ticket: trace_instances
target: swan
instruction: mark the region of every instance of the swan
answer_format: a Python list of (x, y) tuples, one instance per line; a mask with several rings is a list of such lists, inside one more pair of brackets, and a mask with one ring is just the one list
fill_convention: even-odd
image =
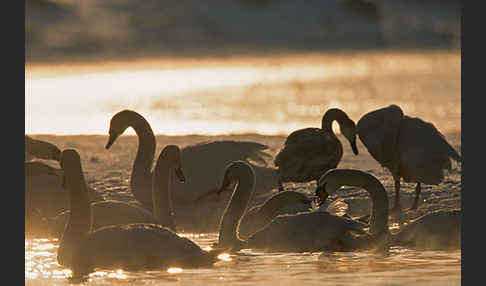
[(62, 176), (64, 174), (63, 173), (62, 169), (52, 167), (42, 162), (38, 161), (27, 161), (29, 162), (25, 162), (25, 176), (28, 177), (44, 175)]
[(287, 138), (283, 146), (275, 158), (274, 163), (277, 168), (279, 190), (284, 191), (282, 182), (307, 182), (317, 180), (326, 171), (337, 167), (342, 157), (343, 151), (342, 145), (332, 130), (332, 122), (335, 120), (339, 123), (341, 131), (345, 138), (350, 142), (353, 153), (358, 156), (358, 150), (356, 144), (356, 127), (354, 121), (349, 118), (346, 113), (339, 109), (335, 108), (331, 108), (326, 111), (322, 118), (321, 128), (307, 128), (298, 130), (291, 133)]
[(40, 159), (53, 160), (59, 161), (59, 159), (61, 152), (59, 148), (51, 143), (45, 141), (39, 140), (34, 139), (27, 135), (25, 135), (25, 150), (26, 160), (30, 160), (32, 156)]
[(446, 250), (461, 249), (461, 220), (462, 214), (461, 210), (442, 210), (425, 214), (414, 220), (405, 226), (397, 233), (391, 236), (390, 242), (390, 246), (396, 245), (408, 247), (416, 249), (439, 250)]
[[(181, 168), (180, 151), (179, 147), (175, 145), (167, 145), (160, 153), (154, 171), (152, 180), (153, 214), (147, 210), (140, 206), (126, 202), (112, 200), (108, 200), (91, 204), (93, 221), (92, 224), (93, 229), (97, 229), (109, 225), (135, 223), (149, 223), (160, 224), (176, 232), (176, 225), (173, 219), (168, 179), (170, 174), (171, 169), (174, 169), (176, 174), (180, 181), (185, 181), (184, 173)], [(58, 215), (54, 220), (52, 233), (58, 237), (62, 234), (70, 213), (69, 210)]]
[[(195, 145), (182, 148), (181, 157), (185, 163), (184, 172), (191, 180), (183, 184), (171, 179), (174, 190), (174, 195), (172, 199), (174, 203), (183, 204), (194, 203), (189, 199), (199, 197), (198, 193), (214, 193), (218, 187), (214, 184), (223, 172), (226, 165), (234, 160), (250, 158), (258, 162), (264, 162), (264, 156), (270, 156), (262, 151), (269, 147), (255, 142), (223, 141), (202, 142)], [(121, 110), (110, 119), (109, 138), (105, 148), (109, 149), (120, 135), (130, 126), (134, 129), (138, 137), (138, 150), (133, 165), (130, 181), (131, 190), (134, 196), (146, 209), (151, 210), (152, 206), (151, 187), (151, 167), (153, 163), (156, 146), (156, 138), (147, 120), (140, 114), (132, 110)], [(274, 168), (256, 167), (258, 171), (260, 189), (265, 190), (271, 189), (276, 183)], [(211, 164), (209, 168), (206, 164)]]
[(290, 252), (329, 251), (346, 251), (371, 248), (381, 241), (383, 234), (388, 232), (388, 201), (385, 189), (377, 179), (370, 174), (356, 170), (333, 169), (325, 173), (318, 181), (318, 190), (324, 189), (327, 194), (331, 194), (343, 185), (350, 185), (362, 187), (369, 192), (373, 202), (372, 216), (369, 233), (364, 233), (361, 229), (356, 229), (354, 224), (348, 219), (321, 211), (279, 216), (253, 234), (246, 240), (240, 240), (237, 231), (238, 225), (244, 213), (254, 188), (254, 173), (251, 166), (241, 161), (237, 161), (229, 165), (224, 176), (220, 191), (225, 189), (233, 180), (237, 183), (230, 200), (221, 219), (217, 246), (237, 250), (244, 248), (261, 249), (269, 251)]
[(215, 250), (208, 252), (204, 251), (196, 244), (190, 240), (179, 236), (171, 230), (160, 225), (139, 223), (106, 226), (92, 232), (92, 216), (91, 207), (89, 202), (79, 154), (73, 149), (64, 149), (61, 154), (60, 164), (64, 172), (66, 187), (69, 193), (71, 214), (61, 239), (57, 254), (57, 261), (60, 265), (71, 268), (73, 278), (78, 279), (86, 276), (97, 268), (110, 269), (120, 268), (130, 271), (167, 268), (172, 266), (187, 267), (211, 266), (216, 260), (221, 251)]
[(311, 210), (313, 200), (309, 198), (304, 194), (296, 191), (282, 191), (284, 192), (279, 192), (266, 199), (262, 204), (255, 206), (249, 209), (241, 220), (238, 229), (239, 238), (246, 239), (253, 233), (264, 226), (274, 218), (279, 215), (284, 214), (304, 212)]
[(451, 169), (450, 157), (460, 163), (461, 157), (450, 145), (433, 124), (426, 122), (419, 118), (414, 118), (404, 115), (400, 107), (396, 105), (391, 105), (387, 107), (372, 111), (364, 115), (357, 123), (357, 130), (359, 137), (373, 158), (390, 171), (394, 179), (395, 191), (395, 198), (392, 213), (400, 213), (401, 209), (399, 192), (400, 188), (400, 179), (403, 178), (405, 182), (416, 182), (415, 197), (411, 210), (417, 209), (418, 201), (421, 191), (421, 183), (434, 185), (438, 185), (444, 178), (443, 169)]

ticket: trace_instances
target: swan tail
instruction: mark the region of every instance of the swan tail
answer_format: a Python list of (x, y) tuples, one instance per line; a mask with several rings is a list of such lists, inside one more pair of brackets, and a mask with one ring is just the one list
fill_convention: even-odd
[(224, 253), (228, 253), (228, 249), (214, 249), (207, 251), (203, 251), (200, 255), (187, 258), (183, 263), (185, 267), (203, 267), (211, 265), (220, 260), (219, 256)]

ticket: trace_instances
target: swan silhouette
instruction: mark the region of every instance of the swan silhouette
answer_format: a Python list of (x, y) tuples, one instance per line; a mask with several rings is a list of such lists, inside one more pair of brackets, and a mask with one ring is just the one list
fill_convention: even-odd
[(304, 213), (292, 215), (282, 215), (278, 216), (258, 231), (253, 234), (246, 240), (240, 240), (237, 231), (238, 225), (245, 211), (248, 201), (252, 194), (254, 186), (254, 173), (250, 165), (241, 161), (237, 161), (228, 166), (221, 187), (222, 192), (232, 181), (236, 181), (236, 187), (226, 208), (220, 224), (218, 247), (229, 248), (236, 250), (244, 248), (261, 249), (268, 251), (289, 252), (330, 251), (347, 251), (372, 248), (381, 241), (383, 234), (388, 233), (388, 201), (385, 189), (375, 177), (367, 173), (356, 170), (330, 170), (318, 180), (318, 190), (323, 189), (330, 195), (343, 185), (350, 185), (363, 187), (369, 192), (373, 202), (372, 216), (369, 234), (356, 227), (356, 224), (348, 219), (321, 211)]
[(136, 223), (132, 224), (123, 224), (108, 226), (92, 231), (91, 217), (92, 219), (91, 207), (89, 202), (79, 154), (74, 149), (66, 149), (61, 152), (61, 166), (64, 172), (66, 187), (69, 193), (71, 214), (61, 239), (57, 254), (57, 260), (60, 265), (71, 268), (73, 277), (77, 279), (84, 277), (97, 268), (109, 269), (120, 268), (131, 271), (151, 269), (164, 269), (172, 266), (187, 267), (211, 266), (217, 259), (220, 249), (209, 252), (204, 251), (196, 244), (190, 240), (179, 236), (170, 229), (157, 224)]
[[(174, 190), (173, 202), (183, 204), (192, 203), (194, 198), (214, 193), (217, 189), (215, 183), (223, 172), (226, 165), (234, 160), (249, 158), (261, 163), (270, 155), (263, 152), (268, 146), (254, 142), (226, 141), (215, 141), (213, 142), (206, 142), (182, 148), (181, 157), (185, 163), (184, 172), (191, 180), (183, 184), (171, 180)], [(152, 210), (151, 184), (152, 180), (151, 167), (153, 163), (156, 146), (156, 138), (147, 120), (137, 112), (130, 110), (121, 110), (110, 119), (109, 138), (105, 148), (109, 149), (120, 135), (130, 126), (134, 129), (138, 137), (138, 150), (133, 165), (130, 181), (131, 190), (136, 200), (142, 204), (145, 209)], [(256, 167), (259, 175), (259, 181), (262, 191), (271, 189), (276, 183), (274, 168)]]
[[(175, 145), (167, 145), (160, 153), (155, 167), (152, 180), (153, 214), (142, 207), (135, 204), (120, 201), (110, 200), (93, 203), (91, 204), (92, 212), (92, 227), (95, 229), (110, 225), (134, 223), (149, 223), (160, 224), (176, 232), (176, 225), (173, 219), (168, 178), (169, 178), (172, 168), (180, 181), (185, 181), (184, 173), (182, 172), (179, 147)], [(71, 211), (68, 210), (58, 215), (55, 219), (52, 232), (57, 236), (61, 236)]]
[(25, 151), (26, 159), (29, 160), (33, 157), (39, 158), (40, 159), (60, 161), (59, 160), (61, 152), (59, 148), (51, 143), (45, 141), (34, 139), (27, 135), (25, 135)]
[(395, 186), (395, 199), (392, 213), (400, 213), (401, 209), (399, 192), (400, 188), (400, 179), (403, 178), (405, 182), (416, 182), (415, 197), (411, 210), (417, 209), (418, 201), (421, 191), (421, 183), (434, 185), (438, 185), (444, 178), (443, 169), (451, 169), (450, 157), (459, 162), (462, 158), (450, 145), (433, 124), (424, 121), (419, 118), (414, 118), (404, 115), (400, 107), (395, 104), (367, 113), (356, 123), (359, 137), (373, 158), (390, 171), (393, 177)]
[(405, 226), (397, 233), (391, 236), (390, 246), (397, 245), (416, 249), (437, 250), (446, 250), (461, 249), (461, 220), (462, 212), (459, 210), (453, 210), (443, 211), (444, 210), (428, 213), (414, 220)]
[(282, 182), (307, 182), (317, 180), (326, 171), (337, 167), (343, 155), (343, 148), (341, 143), (332, 130), (332, 123), (335, 119), (340, 126), (341, 131), (344, 136), (350, 143), (354, 154), (358, 156), (358, 150), (356, 146), (356, 127), (354, 121), (350, 119), (344, 111), (336, 108), (331, 108), (323, 115), (322, 119), (321, 128), (307, 128), (298, 130), (291, 133), (287, 138), (282, 148), (275, 158), (274, 163), (277, 167), (279, 191), (284, 191)]

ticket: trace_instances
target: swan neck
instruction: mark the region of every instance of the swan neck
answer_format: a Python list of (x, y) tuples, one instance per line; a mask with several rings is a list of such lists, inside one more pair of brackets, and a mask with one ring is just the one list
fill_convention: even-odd
[(132, 192), (136, 199), (146, 206), (151, 207), (151, 189), (144, 186), (151, 181), (151, 169), (155, 154), (156, 144), (155, 136), (148, 122), (142, 116), (138, 116), (133, 118), (131, 126), (135, 131), (138, 137), (138, 148), (132, 171), (130, 185), (131, 183)]
[(322, 119), (321, 127), (324, 131), (328, 131), (334, 133), (332, 129), (332, 122), (336, 120), (340, 126), (341, 127), (344, 120), (347, 116), (343, 111), (336, 109), (332, 109), (327, 111), (324, 115)]
[(91, 206), (89, 200), (87, 188), (81, 168), (80, 167), (68, 168), (64, 168), (65, 178), (69, 196), (70, 206), (70, 214), (61, 240), (61, 244), (66, 245), (76, 245), (79, 241), (85, 237), (91, 232), (92, 220)]
[(160, 159), (157, 165), (157, 169), (153, 172), (152, 191), (152, 203), (154, 216), (160, 223), (162, 225), (171, 229), (175, 232), (176, 228), (173, 219), (171, 203), (171, 194), (169, 190), (169, 178), (171, 169), (167, 161)]
[(249, 172), (244, 172), (246, 173), (240, 174), (238, 182), (236, 185), (230, 200), (225, 211), (224, 211), (219, 230), (219, 247), (232, 247), (243, 242), (238, 237), (237, 231), (239, 224), (245, 212), (254, 189), (255, 180), (254, 176)]

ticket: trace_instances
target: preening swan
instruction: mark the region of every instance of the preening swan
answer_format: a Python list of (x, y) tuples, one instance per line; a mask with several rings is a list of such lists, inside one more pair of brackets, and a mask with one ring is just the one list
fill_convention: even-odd
[(218, 247), (231, 248), (235, 250), (246, 248), (262, 249), (270, 251), (296, 252), (319, 251), (344, 251), (373, 248), (380, 240), (384, 233), (388, 232), (388, 208), (382, 206), (388, 206), (388, 200), (384, 188), (378, 180), (370, 174), (355, 170), (332, 170), (323, 175), (318, 182), (318, 190), (324, 189), (327, 194), (331, 194), (343, 185), (350, 185), (363, 187), (369, 192), (373, 202), (373, 211), (370, 229), (370, 233), (365, 233), (350, 220), (339, 216), (334, 216), (326, 212), (317, 211), (293, 215), (280, 215), (251, 236), (246, 241), (239, 238), (237, 232), (238, 225), (243, 215), (254, 188), (254, 174), (251, 166), (244, 162), (238, 161), (228, 166), (222, 183), (221, 190), (225, 189), (232, 181), (236, 181), (236, 187), (224, 213), (220, 225)]
[(291, 133), (287, 138), (283, 147), (277, 155), (274, 162), (275, 166), (277, 166), (279, 191), (284, 191), (282, 182), (307, 182), (317, 180), (326, 171), (337, 167), (342, 157), (343, 151), (342, 145), (332, 130), (332, 121), (337, 121), (344, 136), (350, 143), (354, 154), (358, 155), (358, 150), (356, 146), (356, 127), (354, 121), (349, 118), (346, 113), (337, 108), (333, 108), (326, 111), (322, 118), (321, 128), (307, 128), (298, 130)]
[(418, 118), (414, 118), (404, 115), (400, 107), (396, 105), (389, 106), (367, 113), (357, 123), (358, 134), (361, 140), (373, 158), (390, 171), (394, 179), (395, 185), (395, 200), (392, 212), (401, 212), (399, 190), (400, 192), (400, 179), (403, 178), (405, 182), (413, 182), (417, 183), (415, 191), (416, 195), (411, 209), (417, 209), (421, 188), (421, 183), (436, 185), (440, 183), (444, 177), (443, 170), (452, 168), (450, 158), (460, 162), (462, 157), (450, 145), (434, 125)]
[(61, 265), (71, 268), (74, 278), (79, 278), (88, 274), (97, 268), (109, 269), (120, 268), (127, 270), (162, 269), (173, 266), (184, 267), (211, 266), (216, 260), (220, 251), (205, 252), (198, 245), (186, 238), (180, 237), (173, 231), (160, 225), (139, 223), (133, 224), (123, 224), (103, 227), (93, 232), (91, 222), (92, 215), (79, 155), (73, 148), (62, 151), (60, 163), (64, 173), (66, 185), (69, 194), (71, 214), (61, 239), (57, 254), (57, 261)]
[(26, 160), (30, 160), (32, 156), (40, 159), (53, 160), (59, 161), (60, 155), (61, 152), (59, 148), (51, 143), (45, 141), (39, 140), (34, 139), (27, 135), (25, 135), (25, 148)]
[(426, 214), (414, 220), (401, 229), (398, 233), (391, 236), (391, 241), (390, 245), (398, 245), (417, 249), (440, 250), (444, 250), (461, 249), (461, 218), (462, 214), (460, 210), (452, 210), (450, 211), (437, 211)]
[[(181, 168), (180, 151), (179, 147), (175, 145), (167, 145), (160, 153), (154, 171), (152, 180), (153, 214), (138, 205), (120, 201), (107, 201), (91, 203), (93, 223), (92, 224), (93, 230), (110, 225), (136, 223), (149, 223), (160, 224), (176, 232), (176, 225), (173, 219), (168, 178), (173, 168), (180, 181), (186, 181)], [(54, 227), (53, 233), (57, 236), (61, 235), (69, 215), (70, 211), (65, 211), (56, 217), (53, 227)]]
[(267, 198), (263, 204), (253, 207), (247, 211), (241, 220), (238, 229), (239, 238), (246, 239), (253, 233), (260, 229), (277, 216), (284, 214), (292, 214), (309, 211), (312, 206), (312, 200), (302, 193), (294, 191), (282, 191), (284, 192), (279, 192), (268, 198)]
[[(174, 190), (173, 202), (183, 204), (192, 203), (195, 198), (207, 193), (214, 193), (217, 187), (216, 183), (219, 179), (227, 164), (235, 160), (251, 159), (258, 162), (263, 162), (269, 155), (263, 152), (267, 146), (254, 142), (222, 141), (202, 143), (182, 148), (181, 157), (184, 163), (184, 173), (192, 179), (182, 185), (176, 181), (172, 181)], [(134, 129), (138, 137), (138, 149), (135, 159), (130, 179), (130, 184), (133, 195), (146, 209), (151, 210), (152, 206), (151, 186), (152, 178), (151, 169), (156, 148), (156, 140), (152, 129), (146, 119), (137, 112), (130, 110), (122, 110), (113, 116), (110, 122), (109, 138), (105, 149), (109, 149), (118, 137), (130, 126)], [(257, 167), (260, 189), (269, 190), (276, 184), (276, 180), (273, 168)]]

